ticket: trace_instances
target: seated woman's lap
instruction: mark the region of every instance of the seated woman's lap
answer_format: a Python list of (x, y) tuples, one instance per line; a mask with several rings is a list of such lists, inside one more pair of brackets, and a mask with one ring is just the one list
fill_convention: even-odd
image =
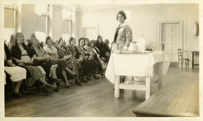
[(16, 66), (17, 67), (11, 67), (5, 66), (4, 69), (11, 77), (10, 76), (11, 81), (15, 82), (20, 81), (24, 79), (26, 79), (26, 69)]

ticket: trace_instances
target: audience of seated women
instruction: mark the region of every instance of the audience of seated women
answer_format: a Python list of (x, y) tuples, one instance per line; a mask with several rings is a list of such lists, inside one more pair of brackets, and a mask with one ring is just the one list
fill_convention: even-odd
[(66, 71), (70, 71), (70, 70), (66, 65), (65, 60), (61, 60), (57, 58), (59, 57), (58, 54), (58, 50), (51, 44), (53, 44), (53, 40), (49, 36), (46, 38), (46, 42), (47, 44), (48, 45), (44, 46), (44, 49), (39, 45), (39, 41), (36, 39), (33, 40), (36, 42), (36, 45), (33, 45), (38, 47), (34, 47), (34, 49), (36, 53), (37, 56), (41, 58), (44, 57), (42, 58), (46, 57), (45, 59), (49, 58), (48, 59), (47, 62), (43, 65), (40, 66), (44, 67), (47, 72), (50, 72), (49, 69), (50, 71), (49, 67), (56, 64), (58, 65), (57, 70), (56, 68), (57, 77), (56, 76), (52, 77), (55, 78), (61, 78), (59, 79), (63, 78), (65, 82), (66, 88), (69, 88), (70, 86), (70, 84), (67, 78)]
[[(66, 83), (66, 87), (69, 88), (70, 85), (67, 78), (65, 70), (66, 70), (66, 66), (65, 61), (57, 59), (51, 59), (51, 58), (41, 46), (39, 43), (39, 40), (35, 38), (36, 39), (32, 39), (33, 44), (30, 49), (32, 50), (32, 53), (34, 60), (35, 65), (39, 65), (43, 67), (47, 74), (47, 77), (52, 81), (49, 81), (53, 84), (55, 84), (56, 83), (58, 87), (60, 83), (60, 81), (61, 77), (62, 78), (64, 79)], [(54, 67), (57, 66), (56, 68)]]
[[(106, 59), (108, 55), (109, 50), (105, 48), (105, 46), (103, 42), (102, 37), (99, 36), (97, 41), (91, 40), (90, 42), (88, 38), (80, 38), (78, 42), (78, 46), (76, 46), (76, 40), (74, 37), (70, 37), (68, 45), (66, 43), (61, 37), (58, 42), (54, 42), (50, 36), (46, 37), (46, 45), (43, 46), (36, 37), (34, 32), (29, 40), (27, 46), (24, 41), (24, 36), (22, 32), (17, 32), (12, 38), (9, 44), (11, 55), (7, 54), (6, 50), (5, 51), (5, 70), (6, 74), (8, 73), (11, 77), (11, 81), (16, 82), (15, 90), (14, 88), (13, 92), (15, 96), (22, 97), (22, 95), (19, 91), (19, 89), (23, 79), (25, 79), (25, 84), (29, 87), (33, 86), (37, 81), (41, 82), (43, 86), (46, 90), (45, 91), (46, 95), (49, 91), (49, 89), (58, 92), (59, 90), (60, 81), (63, 79), (65, 81), (65, 85), (68, 89), (70, 85), (67, 76), (67, 74), (71, 75), (75, 81), (76, 84), (80, 86), (83, 85), (79, 82), (86, 82), (89, 80), (93, 79), (94, 75), (99, 74), (103, 74), (104, 71), (107, 64)], [(18, 72), (23, 76), (18, 77), (14, 72)], [(4, 48), (9, 50), (6, 44)]]
[[(25, 44), (24, 41), (24, 37), (23, 33), (17, 32), (13, 40), (15, 43), (16, 44), (11, 47), (11, 56), (19, 66), (24, 67), (30, 73), (28, 74), (27, 75), (26, 84), (29, 88), (30, 87), (34, 85), (36, 81), (40, 81), (46, 88), (47, 89), (54, 89), (57, 87), (48, 83), (47, 84), (46, 77), (46, 73), (42, 67), (40, 66), (33, 66), (33, 62), (31, 58), (31, 53), (29, 49)], [(44, 92), (47, 94), (48, 92), (49, 91)]]
[(66, 44), (66, 42), (62, 39), (60, 39), (59, 42), (57, 49), (58, 49), (59, 59), (65, 60), (66, 66), (67, 66), (69, 70), (68, 71), (70, 75), (71, 73), (71, 77), (72, 76), (74, 80), (77, 85), (82, 86), (80, 83), (80, 78), (79, 80), (77, 65), (75, 57), (72, 55), (72, 53)]
[(85, 43), (85, 39), (84, 38), (80, 38), (79, 40), (77, 49), (78, 53), (80, 53), (82, 55), (83, 59), (82, 63), (83, 77), (84, 80), (91, 79), (93, 78), (93, 74), (96, 72), (97, 66), (97, 65), (94, 60), (91, 60), (94, 58), (92, 54), (88, 53), (84, 47)]

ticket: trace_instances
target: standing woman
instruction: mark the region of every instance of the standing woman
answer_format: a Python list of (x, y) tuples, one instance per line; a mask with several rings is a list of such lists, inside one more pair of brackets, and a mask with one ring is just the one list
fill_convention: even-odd
[[(116, 17), (116, 18), (119, 22), (119, 26), (117, 28), (114, 38), (114, 43), (112, 48), (113, 50), (112, 49), (113, 53), (115, 50), (120, 51), (124, 50), (128, 50), (129, 47), (132, 40), (132, 31), (130, 27), (128, 27), (130, 26), (126, 24), (125, 21), (127, 17), (124, 11), (119, 11)], [(120, 79), (122, 83), (125, 79), (125, 76), (121, 76)]]
[(132, 31), (130, 27), (128, 27), (130, 26), (126, 24), (125, 21), (127, 17), (124, 11), (119, 11), (116, 17), (116, 18), (119, 22), (119, 27), (118, 25), (114, 38), (115, 47), (114, 45), (113, 50), (115, 49), (119, 51), (125, 50), (129, 50), (128, 49), (132, 40)]

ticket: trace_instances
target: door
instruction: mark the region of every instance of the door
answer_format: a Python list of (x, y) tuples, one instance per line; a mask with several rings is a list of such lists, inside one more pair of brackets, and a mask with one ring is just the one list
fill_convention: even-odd
[(89, 38), (89, 40), (96, 40), (98, 35), (97, 32), (97, 28), (95, 27), (87, 27), (89, 28), (84, 28), (84, 36), (85, 38)]
[(173, 22), (175, 23), (164, 23), (160, 24), (162, 25), (161, 34), (162, 32), (162, 41), (161, 39), (162, 45), (162, 51), (164, 51), (167, 55), (171, 61), (172, 62), (178, 62), (178, 50), (179, 48), (182, 49), (182, 34), (181, 23), (177, 22)]

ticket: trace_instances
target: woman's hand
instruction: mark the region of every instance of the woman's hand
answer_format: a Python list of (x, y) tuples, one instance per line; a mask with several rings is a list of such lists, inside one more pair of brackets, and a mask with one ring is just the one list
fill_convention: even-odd
[(123, 49), (124, 50), (128, 50), (128, 47), (125, 45)]
[(48, 55), (46, 58), (45, 56), (45, 61), (50, 61), (51, 59), (50, 55), (49, 57)]
[(72, 57), (72, 54), (70, 54), (65, 56), (64, 55), (63, 60), (66, 60)]
[(18, 64), (19, 66), (23, 66), (26, 65), (22, 62), (19, 62)]
[(11, 61), (13, 60), (7, 60), (7, 64), (12, 67), (17, 66)]
[(111, 55), (109, 54), (111, 53), (107, 52), (106, 51), (105, 56), (109, 57)]

